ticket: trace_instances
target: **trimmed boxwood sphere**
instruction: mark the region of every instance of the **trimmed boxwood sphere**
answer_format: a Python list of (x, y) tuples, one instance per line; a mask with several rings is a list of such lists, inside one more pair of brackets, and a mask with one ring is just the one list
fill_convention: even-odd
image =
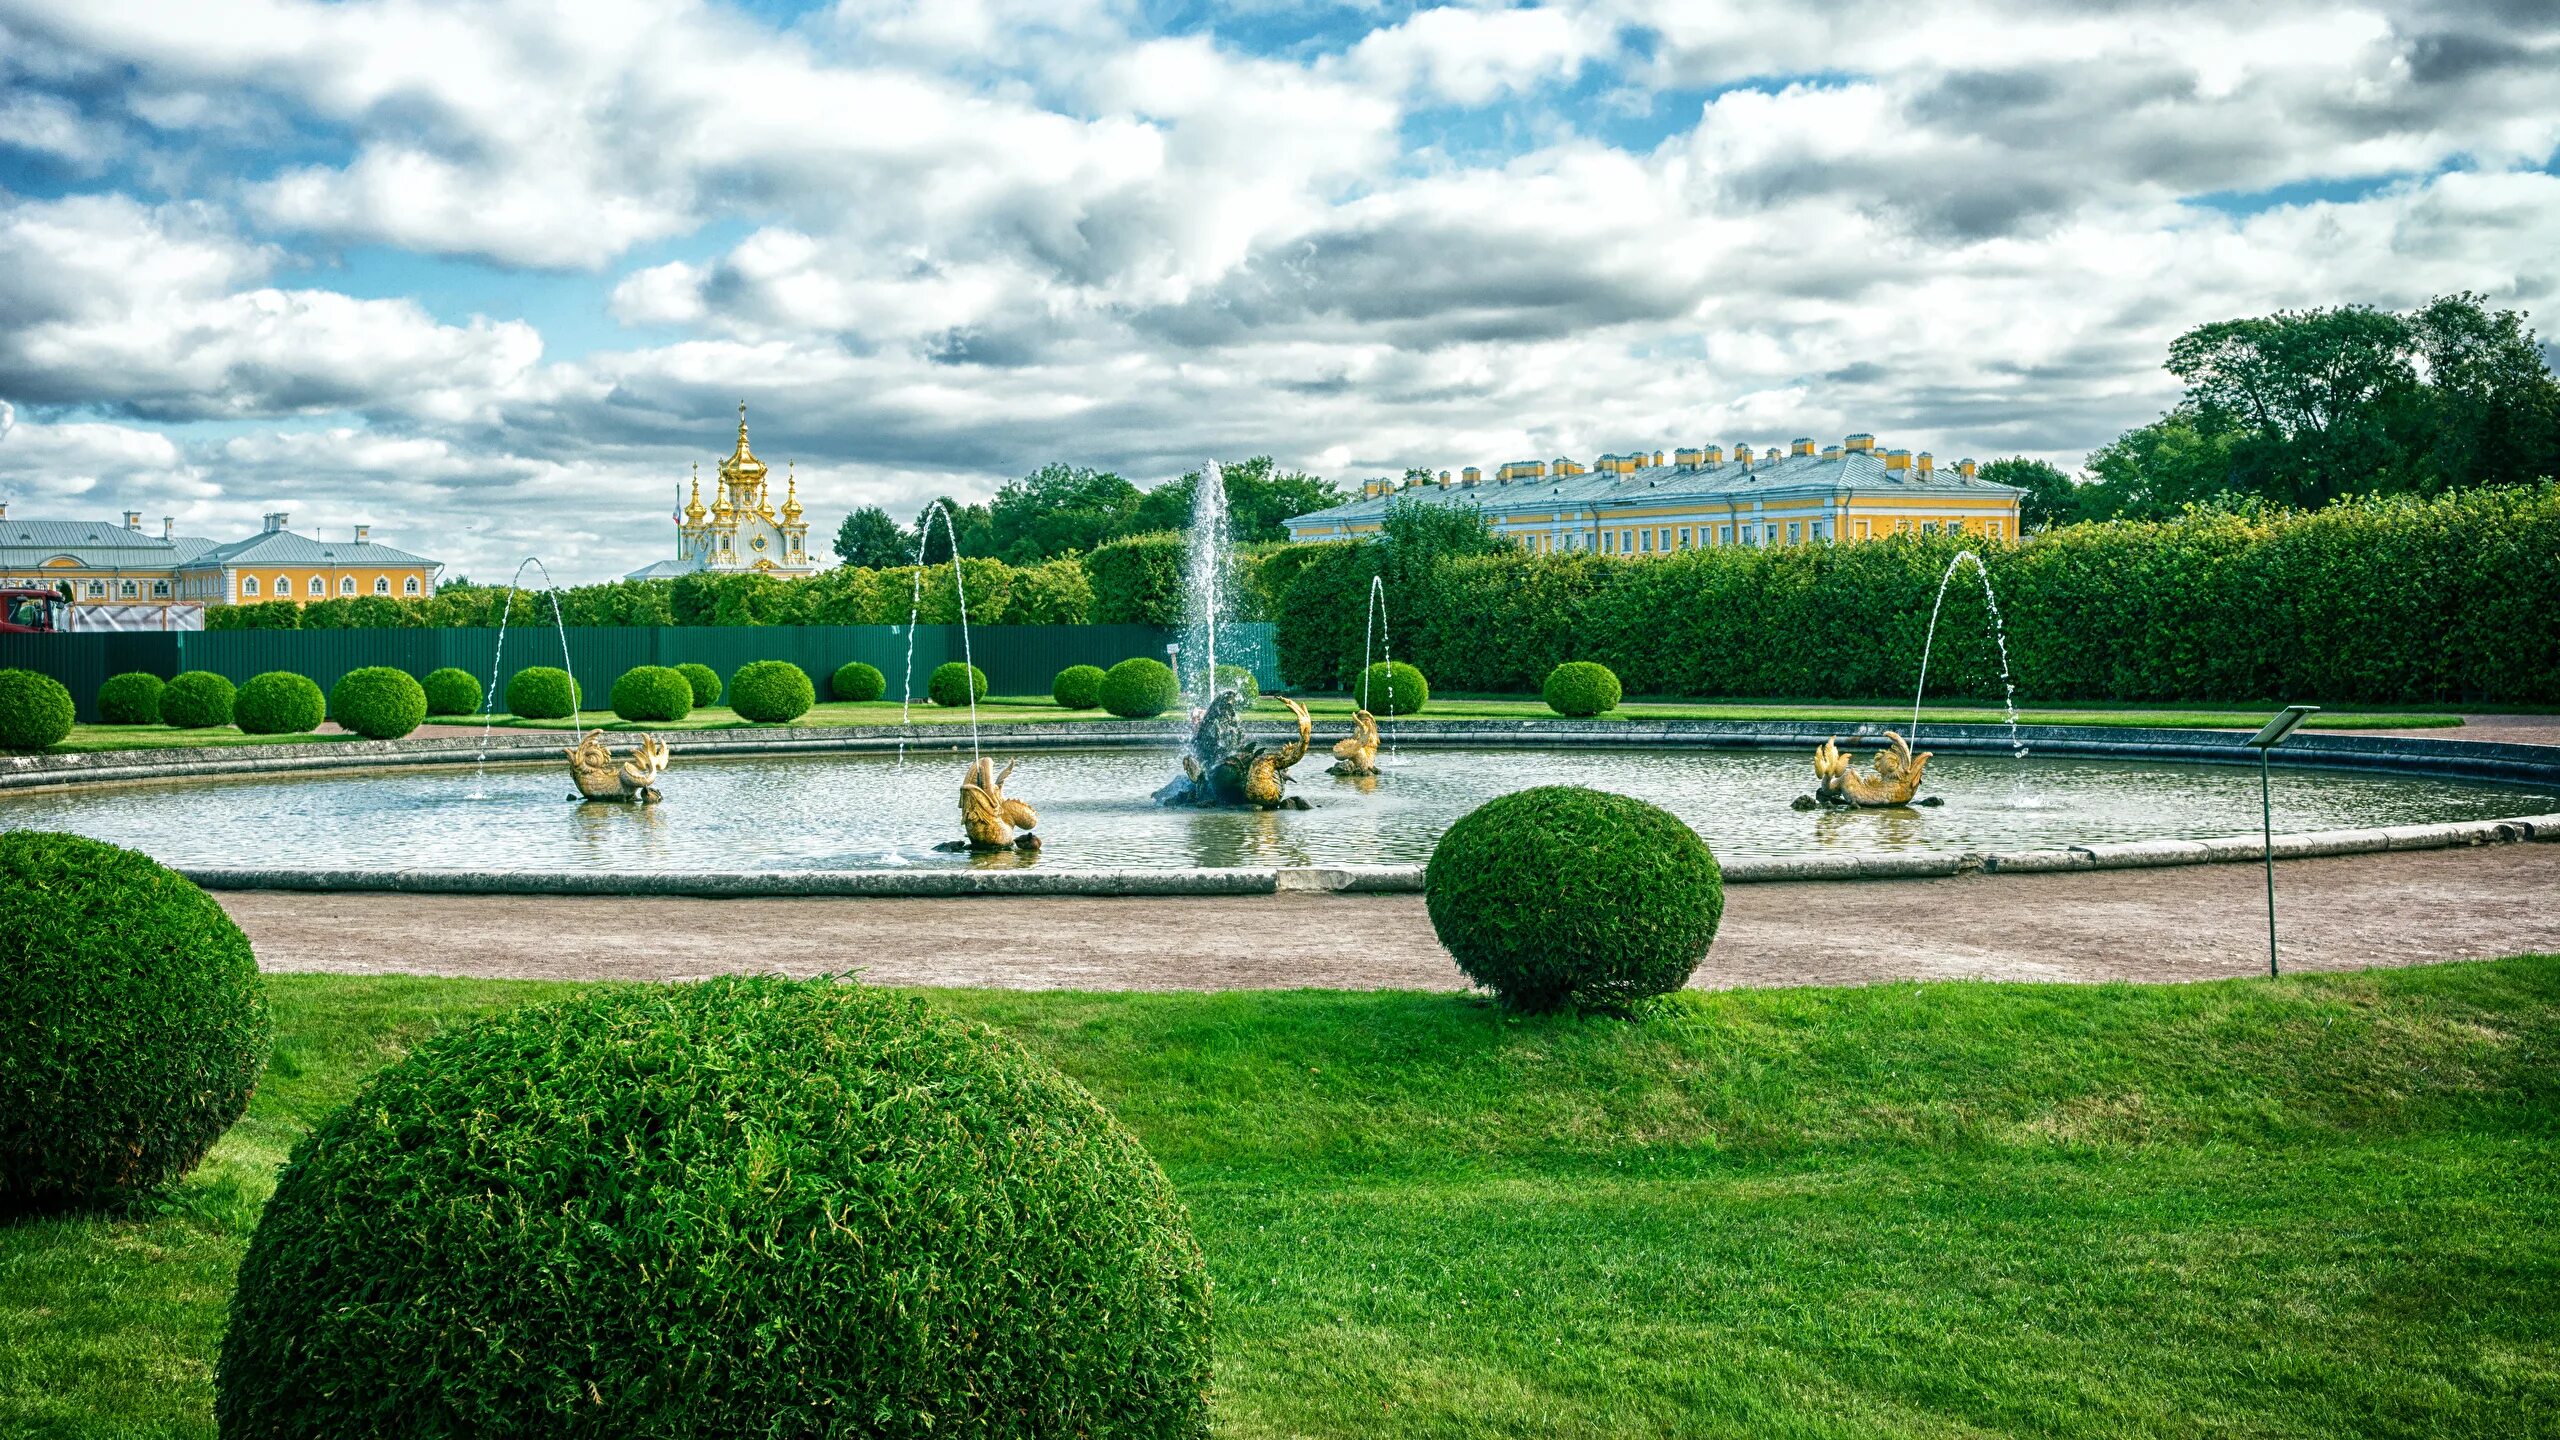
[(1100, 705), (1102, 688), (1107, 674), (1101, 667), (1091, 665), (1073, 665), (1059, 671), (1053, 681), (1053, 701), (1064, 709), (1091, 709)]
[(692, 985), (619, 987), (520, 1009), (424, 1041), (298, 1144), (243, 1258), (217, 1368), (215, 1414), (222, 1434), (294, 1440), (374, 1434), (741, 1436), (1206, 1436), (1211, 1350), (1208, 1273), (1179, 1199), (1141, 1144), (1083, 1089), (996, 1032), (875, 989), (826, 981), (730, 977)]
[(150, 672), (125, 672), (111, 677), (99, 687), (97, 705), (102, 723), (120, 725), (158, 724), (160, 720), (160, 698), (166, 682)]
[(1684, 987), (1713, 940), (1723, 905), (1721, 871), (1706, 843), (1675, 815), (1638, 799), (1581, 787), (1547, 785), (1496, 798), (1461, 818), (1438, 841), (1425, 872), (1426, 903), (1436, 934), (1466, 974), (1513, 1008), (1535, 1012), (1569, 1009), (1621, 1014), (1638, 1000)]
[(985, 696), (987, 684), (984, 672), (964, 662), (954, 661), (937, 666), (928, 679), (927, 696), (934, 704), (949, 707), (965, 706)]
[(611, 693), (612, 709), (621, 720), (640, 722), (670, 722), (684, 720), (692, 708), (694, 691), (690, 680), (673, 668), (646, 664), (629, 669), (616, 680)]
[(1562, 715), (1578, 717), (1596, 716), (1614, 710), (1623, 698), (1621, 682), (1609, 668), (1596, 662), (1574, 661), (1558, 665), (1548, 675), (1544, 684), (1544, 699), (1549, 708)]
[(143, 855), (82, 837), (33, 831), (0, 832), (0, 1209), (44, 1209), (94, 1203), (181, 1177), (242, 1113), (266, 1061), (270, 1032), (265, 997), (248, 942), (223, 909), (195, 885)]
[(1142, 656), (1122, 661), (1107, 671), (1098, 696), (1103, 707), (1113, 714), (1126, 718), (1150, 718), (1173, 708), (1182, 700), (1179, 680), (1172, 669), (1162, 662)]
[(235, 688), (227, 678), (214, 672), (198, 670), (183, 672), (171, 680), (162, 692), (160, 709), (163, 722), (174, 727), (189, 729), (218, 727), (232, 723)]
[(520, 671), (509, 678), (505, 687), (505, 701), (508, 712), (520, 718), (543, 719), (570, 718), (580, 709), (580, 692), (569, 672), (557, 667), (537, 666)]
[(41, 751), (67, 738), (77, 716), (69, 690), (49, 675), (22, 669), (0, 669), (0, 749)]
[(741, 666), (732, 676), (728, 687), (732, 709), (743, 718), (760, 723), (787, 723), (808, 711), (815, 702), (814, 686), (808, 675), (792, 662), (778, 660), (760, 660)]
[(696, 708), (716, 704), (722, 692), (722, 683), (717, 672), (707, 665), (699, 662), (685, 662), (672, 667), (686, 679), (692, 692), (692, 703)]
[(479, 712), (483, 697), (482, 684), (470, 672), (454, 667), (443, 667), (430, 672), (422, 681), (429, 715), (436, 716), (472, 715)]
[(1260, 698), (1259, 684), (1252, 672), (1244, 667), (1232, 665), (1218, 665), (1215, 670), (1215, 689), (1220, 692), (1232, 690), (1240, 692), (1248, 705)]
[(238, 687), (233, 704), (234, 723), (245, 734), (299, 734), (316, 730), (329, 711), (328, 699), (312, 679), (291, 671), (269, 671), (255, 676)]
[(358, 668), (341, 677), (329, 693), (329, 713), (343, 728), (372, 739), (396, 739), (412, 733), (426, 718), (426, 695), (419, 681), (404, 671), (388, 665)]
[(1354, 703), (1376, 715), (1407, 715), (1419, 712), (1428, 703), (1429, 687), (1423, 672), (1407, 662), (1378, 662), (1360, 674), (1353, 693)]
[(885, 695), (885, 675), (876, 667), (865, 662), (853, 661), (837, 668), (830, 679), (830, 693), (837, 701), (860, 702), (877, 701)]

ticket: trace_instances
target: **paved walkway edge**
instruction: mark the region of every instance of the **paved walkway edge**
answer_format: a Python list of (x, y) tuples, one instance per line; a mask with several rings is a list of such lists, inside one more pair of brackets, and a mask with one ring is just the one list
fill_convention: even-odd
[[(1421, 866), (1348, 866), (1090, 870), (1040, 869), (807, 871), (799, 872), (529, 871), (410, 868), (382, 869), (269, 869), (245, 867), (184, 867), (180, 872), (211, 890), (386, 891), (414, 893), (732, 897), (847, 896), (934, 898), (965, 896), (1220, 896), (1286, 893), (1420, 893)], [(2021, 852), (1917, 852), (1907, 854), (1737, 858), (1723, 865), (1727, 883), (1928, 878), (1974, 873), (2019, 874), (2259, 861), (2262, 851), (2258, 837), (2113, 843)], [(2560, 840), (2560, 813), (2528, 817), (2360, 830), (2294, 833), (2275, 837), (2274, 854), (2284, 859)]]

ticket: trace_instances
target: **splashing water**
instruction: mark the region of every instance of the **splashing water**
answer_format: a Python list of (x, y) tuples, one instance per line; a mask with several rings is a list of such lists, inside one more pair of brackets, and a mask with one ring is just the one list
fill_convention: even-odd
[(1950, 561), (1936, 593), (1924, 647), (1908, 739), (1915, 749), (1919, 743), (1919, 718), (1937, 622), (1947, 590), (1959, 566), (1970, 561), (1979, 579), (1986, 601), (1990, 626), (2000, 660), (2000, 673), (2004, 691), (2004, 712), (2014, 759), (2025, 759), (2029, 749), (2020, 739), (2018, 718), (2014, 700), (2014, 689), (2002, 618), (1985, 564), (1977, 554), (1968, 550), (1958, 552)]
[[(927, 509), (919, 520), (917, 556), (910, 616), (907, 626), (907, 649), (902, 683), (901, 732), (897, 757), (903, 762), (911, 717), (912, 685), (915, 641), (925, 570), (925, 556), (933, 517), (940, 515), (950, 547), (963, 643), (963, 663), (975, 671), (970, 636), (964, 578), (956, 533), (948, 508), (937, 498)], [(969, 685), (970, 734), (973, 763), (979, 756), (979, 722), (974, 674)]]
[(1176, 669), (1193, 671), (1181, 678), (1184, 694), (1196, 697), (1195, 708), (1204, 708), (1216, 693), (1221, 633), (1233, 587), (1233, 549), (1227, 497), (1220, 465), (1213, 459), (1202, 466), (1195, 488), (1184, 570), (1185, 591), (1182, 636), (1176, 650)]
[(486, 800), (485, 779), (486, 754), (494, 723), (494, 708), (499, 698), (499, 679), (502, 672), (503, 651), (514, 598), (526, 567), (540, 568), (551, 603), (562, 654), (562, 668), (571, 678), (573, 705), (571, 732), (574, 737), (582, 720), (577, 712), (583, 708), (583, 691), (578, 690), (558, 598), (558, 588), (543, 562), (530, 554), (520, 563), (510, 581), (493, 654), (491, 681), (484, 698), (484, 727), (476, 759), (474, 790), (466, 797), (473, 800)]

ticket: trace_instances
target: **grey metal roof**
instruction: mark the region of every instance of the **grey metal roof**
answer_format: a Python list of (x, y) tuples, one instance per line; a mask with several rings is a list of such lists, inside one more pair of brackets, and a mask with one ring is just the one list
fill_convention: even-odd
[(116, 521), (32, 520), (0, 520), (0, 565), (24, 568), (65, 554), (91, 568), (154, 568), (183, 564), (213, 547), (214, 542), (198, 537), (163, 539), (161, 535), (129, 529)]
[(404, 566), (436, 566), (440, 563), (374, 541), (323, 541), (289, 531), (272, 531), (207, 549), (193, 558), (192, 563), (243, 566), (274, 564), (399, 567)]
[(627, 580), (643, 580), (674, 577), (697, 572), (701, 567), (692, 562), (680, 559), (669, 559), (656, 562), (627, 573), (623, 578)]
[(1375, 522), (1394, 503), (1473, 504), (1489, 516), (1525, 513), (1551, 513), (1560, 508), (1612, 508), (1692, 502), (1717, 505), (1852, 491), (1861, 496), (1908, 494), (1915, 497), (1952, 495), (2011, 496), (2023, 491), (1943, 467), (1924, 475), (1914, 469), (1888, 470), (1881, 454), (1851, 452), (1832, 458), (1789, 455), (1745, 465), (1735, 461), (1688, 466), (1651, 466), (1623, 475), (1604, 472), (1499, 482), (1489, 478), (1476, 486), (1422, 484), (1348, 502), (1288, 520), (1289, 526)]

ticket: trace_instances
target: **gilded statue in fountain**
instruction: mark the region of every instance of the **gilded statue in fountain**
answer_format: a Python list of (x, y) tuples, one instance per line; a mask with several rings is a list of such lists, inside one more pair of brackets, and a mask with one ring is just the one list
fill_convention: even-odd
[(1042, 843), (1032, 831), (1039, 819), (1028, 803), (1004, 796), (1003, 788), (1016, 767), (1009, 765), (999, 774), (992, 759), (981, 757), (970, 767), (960, 788), (959, 803), (966, 842), (951, 842), (939, 848), (987, 852), (1003, 850), (1035, 851)]
[(1206, 807), (1250, 805), (1264, 809), (1308, 809), (1304, 799), (1285, 794), (1289, 768), (1305, 757), (1312, 740), (1311, 718), (1302, 704), (1288, 697), (1275, 697), (1294, 714), (1297, 735), (1274, 749), (1248, 739), (1241, 716), (1247, 703), (1241, 692), (1221, 690), (1197, 715), (1192, 741), (1182, 759), (1183, 774), (1154, 794), (1159, 803)]
[(588, 732), (579, 745), (566, 751), (581, 800), (653, 804), (662, 798), (654, 783), (672, 759), (666, 740), (642, 733), (627, 755), (617, 759), (606, 746), (602, 729)]
[[(1883, 732), (1890, 744), (1875, 754), (1871, 771), (1863, 772), (1853, 766), (1850, 756), (1840, 749), (1835, 738), (1824, 741), (1813, 758), (1818, 787), (1813, 795), (1799, 798), (1795, 808), (1810, 809), (1818, 805), (1871, 808), (1913, 805), (1930, 752), (1914, 753), (1908, 741), (1896, 731)], [(1934, 797), (1918, 804), (1937, 804)]]
[(1335, 743), (1331, 752), (1336, 758), (1328, 773), (1338, 776), (1367, 777), (1377, 775), (1377, 755), (1380, 744), (1380, 734), (1376, 718), (1365, 709), (1358, 709), (1354, 717), (1354, 734)]

